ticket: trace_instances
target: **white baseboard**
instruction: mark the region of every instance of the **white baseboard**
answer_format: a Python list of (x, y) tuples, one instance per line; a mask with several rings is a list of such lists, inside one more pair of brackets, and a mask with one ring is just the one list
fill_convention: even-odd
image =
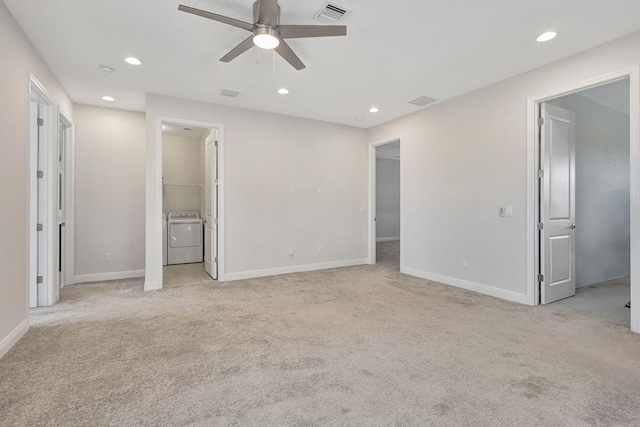
[(398, 241), (400, 240), (400, 236), (396, 236), (398, 237), (384, 237), (376, 238), (376, 242), (396, 241)]
[(27, 318), (20, 323), (15, 329), (0, 341), (0, 359), (22, 338), (26, 333), (29, 329), (29, 319)]
[(528, 299), (527, 294), (523, 294), (511, 291), (501, 289), (490, 286), (464, 280), (427, 272), (420, 270), (402, 266), (400, 272), (428, 280), (464, 289), (502, 299), (526, 305), (530, 305)]
[(352, 260), (338, 261), (313, 264), (300, 265), (267, 269), (230, 273), (225, 273), (224, 280), (229, 281), (240, 280), (278, 275), (301, 272), (320, 270), (343, 267), (367, 264), (367, 259), (356, 259)]
[(576, 289), (579, 288), (596, 285), (603, 283), (609, 282), (610, 281), (622, 279), (630, 276), (630, 274), (626, 274), (621, 276), (602, 280), (593, 283), (589, 283), (578, 285), (576, 283)]
[(145, 281), (144, 286), (144, 291), (151, 291), (160, 290), (161, 288), (159, 285), (158, 281)]
[(83, 275), (78, 275), (74, 276), (73, 284), (81, 283), (102, 281), (115, 280), (120, 280), (141, 277), (145, 275), (145, 270), (136, 270), (132, 271), (125, 271), (119, 272), (103, 273)]

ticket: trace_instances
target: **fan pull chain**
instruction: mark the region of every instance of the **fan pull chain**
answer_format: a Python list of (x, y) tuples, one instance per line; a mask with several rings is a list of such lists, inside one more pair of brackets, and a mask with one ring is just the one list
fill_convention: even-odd
[(272, 51), (273, 65), (273, 77), (275, 80), (276, 74), (276, 61), (275, 50)]

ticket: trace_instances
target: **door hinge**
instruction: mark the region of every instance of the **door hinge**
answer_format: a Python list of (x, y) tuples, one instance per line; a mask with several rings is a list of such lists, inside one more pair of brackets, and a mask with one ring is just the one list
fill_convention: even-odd
[(44, 172), (42, 171), (37, 171), (37, 178), (40, 179), (44, 178)]
[(214, 141), (216, 142), (214, 144), (217, 149), (218, 146), (218, 141)]
[(538, 178), (543, 178), (544, 176), (544, 170), (539, 170), (538, 173)]
[(219, 185), (219, 179), (215, 179), (214, 181), (214, 185)]
[(214, 262), (217, 263), (218, 261), (218, 257), (214, 257)]
[(214, 218), (214, 224), (217, 225), (218, 225), (218, 218)]
[(36, 279), (36, 283), (39, 284), (43, 283), (43, 276), (37, 276)]
[(544, 124), (544, 117), (539, 117), (538, 120), (538, 126), (543, 126)]
[(39, 223), (38, 223), (36, 227), (36, 230), (39, 231), (43, 231), (43, 224)]
[(38, 118), (37, 121), (37, 126), (43, 126), (44, 124), (44, 120), (42, 118)]
[(538, 277), (538, 281), (540, 282), (544, 282), (544, 276), (543, 274), (539, 274)]
[(543, 222), (539, 222), (538, 225), (538, 230), (543, 230), (544, 228), (544, 224)]

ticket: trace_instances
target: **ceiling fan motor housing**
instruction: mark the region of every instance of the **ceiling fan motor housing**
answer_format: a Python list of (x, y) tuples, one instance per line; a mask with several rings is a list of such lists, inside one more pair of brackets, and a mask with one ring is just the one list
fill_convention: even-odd
[(261, 21), (259, 16), (260, 12), (260, 0), (256, 0), (253, 4), (253, 21), (255, 25), (260, 24), (264, 26), (268, 26), (274, 28), (280, 23), (280, 7), (278, 4), (275, 14), (270, 11), (266, 11), (267, 13), (263, 10), (263, 16)]

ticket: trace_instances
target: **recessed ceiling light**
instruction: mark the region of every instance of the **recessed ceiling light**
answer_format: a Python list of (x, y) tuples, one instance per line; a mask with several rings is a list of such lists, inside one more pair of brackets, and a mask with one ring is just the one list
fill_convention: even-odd
[(104, 73), (109, 74), (113, 73), (115, 70), (111, 67), (103, 65), (99, 67), (100, 71)]
[(105, 95), (104, 97), (103, 95), (101, 99), (105, 101), (112, 102), (116, 100), (112, 97), (108, 95)]
[(358, 116), (360, 117), (355, 117), (355, 120), (358, 121), (362, 121), (363, 119), (363, 117), (362, 117)]
[(289, 90), (285, 88), (280, 88), (277, 92), (280, 94), (284, 95), (289, 94)]
[(375, 107), (373, 107), (369, 110), (371, 113), (375, 113), (379, 112), (379, 109)]
[(126, 62), (131, 65), (135, 65), (137, 66), (142, 64), (142, 62), (138, 59), (134, 57), (127, 57), (126, 59), (125, 57), (125, 62)]
[(183, 129), (186, 131), (192, 131), (192, 128), (184, 127)]
[(537, 37), (536, 41), (539, 42), (545, 42), (551, 40), (557, 36), (557, 33), (555, 32), (549, 31), (551, 32), (546, 32)]

